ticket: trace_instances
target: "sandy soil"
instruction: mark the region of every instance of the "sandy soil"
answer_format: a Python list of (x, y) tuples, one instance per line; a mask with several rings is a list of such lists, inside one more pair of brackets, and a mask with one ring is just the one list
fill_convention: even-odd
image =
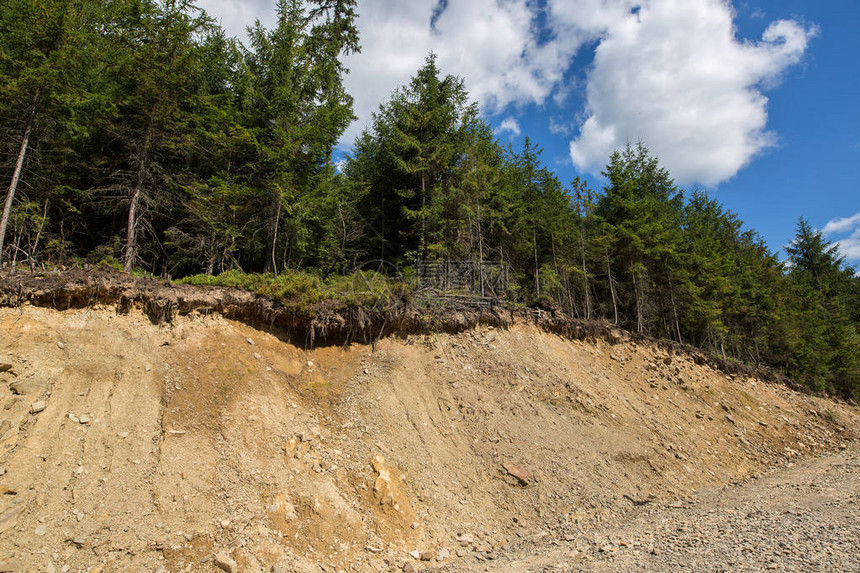
[(0, 378), (0, 571), (393, 571), (428, 568), (467, 569), (528, 553), (549, 540), (577, 545), (610, 524), (646, 511), (855, 440), (860, 415), (856, 409), (828, 400), (799, 395), (782, 386), (720, 373), (689, 358), (648, 344), (570, 341), (522, 324), (502, 331), (485, 325), (457, 335), (435, 334), (383, 339), (373, 348), (362, 345), (302, 349), (271, 333), (215, 316), (189, 315), (159, 327), (138, 311), (120, 316), (113, 307), (59, 311), (27, 306), (0, 311)]

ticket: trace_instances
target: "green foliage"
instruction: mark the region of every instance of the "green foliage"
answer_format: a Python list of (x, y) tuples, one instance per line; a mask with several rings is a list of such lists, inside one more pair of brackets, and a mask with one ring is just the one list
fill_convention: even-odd
[(2, 256), (18, 263), (101, 264), (134, 272), (185, 277), (182, 282), (247, 289), (302, 311), (329, 306), (385, 310), (416, 289), (412, 264), (419, 260), (491, 262), (509, 277), (505, 293), (475, 293), (503, 297), (512, 306), (529, 304), (588, 320), (608, 321), (641, 333), (693, 344), (729, 358), (780, 368), (810, 388), (856, 398), (860, 392), (860, 280), (833, 246), (802, 219), (784, 266), (753, 230), (701, 190), (686, 195), (642, 143), (612, 153), (597, 191), (577, 177), (567, 188), (542, 161), (540, 148), (528, 137), (520, 150), (502, 145), (469, 97), (463, 79), (443, 73), (434, 54), (380, 108), (341, 169), (333, 165), (332, 152), (352, 119), (352, 97), (345, 91), (342, 55), (358, 51), (356, 0), (278, 0), (274, 28), (251, 27), (247, 46), (229, 37), (189, 0), (7, 0), (0, 16), (0, 166), (4, 181), (12, 181), (17, 157), (21, 157), (23, 183), (17, 195), (10, 189)]
[(806, 220), (800, 218), (795, 239), (786, 249), (789, 255), (789, 317), (795, 327), (791, 341), (792, 353), (788, 371), (814, 389), (835, 392), (849, 398), (860, 398), (860, 341), (856, 321), (852, 320), (851, 312), (858, 304), (855, 287), (856, 278), (852, 269), (846, 267), (837, 247), (824, 239), (821, 232), (813, 229)]
[(325, 279), (313, 273), (300, 271), (288, 271), (277, 276), (273, 274), (247, 273), (234, 270), (222, 273), (216, 276), (203, 274), (186, 277), (176, 282), (180, 284), (225, 287), (246, 290), (280, 301), (284, 304), (302, 310), (308, 310), (317, 305), (334, 301), (349, 307), (388, 309), (398, 300), (410, 293), (410, 286), (398, 278), (389, 277), (372, 271), (359, 271), (350, 275), (334, 275)]

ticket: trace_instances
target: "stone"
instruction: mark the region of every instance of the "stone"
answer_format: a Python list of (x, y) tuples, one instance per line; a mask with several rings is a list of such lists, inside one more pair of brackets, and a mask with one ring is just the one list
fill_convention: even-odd
[(425, 551), (420, 554), (420, 560), (423, 561), (427, 562), (432, 561), (433, 557), (433, 555), (431, 551)]
[(80, 415), (78, 420), (80, 424), (85, 425), (89, 424), (91, 420), (89, 416), (85, 414), (81, 415)]
[(412, 550), (414, 551), (409, 552), (409, 554), (412, 558), (417, 560), (418, 559), (421, 557), (421, 553), (417, 550)]
[(38, 394), (42, 392), (47, 388), (47, 384), (40, 380), (29, 378), (31, 379), (21, 379), (12, 381), (9, 385), (9, 389), (16, 395), (34, 394)]
[(24, 509), (24, 504), (18, 504), (0, 514), (0, 534), (13, 527), (17, 524), (17, 518), (20, 516)]
[(64, 342), (60, 341), (57, 342), (57, 347), (62, 350), (63, 349), (65, 349), (66, 345)]
[(215, 566), (227, 573), (238, 573), (238, 565), (236, 561), (231, 558), (229, 554), (225, 553), (220, 553), (215, 556), (214, 561)]
[(447, 559), (449, 559), (451, 554), (449, 549), (445, 547), (443, 547), (439, 549), (439, 550), (436, 557), (437, 561), (443, 561)]
[(13, 368), (12, 364), (8, 363), (0, 363), (0, 373), (7, 372), (8, 372)]
[(31, 404), (30, 409), (30, 414), (36, 414), (40, 413), (45, 410), (46, 406), (46, 402), (44, 400), (40, 400)]
[(416, 566), (411, 562), (407, 562), (402, 566), (402, 571), (405, 573), (415, 573), (417, 570)]
[(520, 465), (511, 463), (505, 463), (503, 466), (507, 473), (517, 479), (521, 485), (526, 486), (534, 481), (534, 477), (532, 473)]

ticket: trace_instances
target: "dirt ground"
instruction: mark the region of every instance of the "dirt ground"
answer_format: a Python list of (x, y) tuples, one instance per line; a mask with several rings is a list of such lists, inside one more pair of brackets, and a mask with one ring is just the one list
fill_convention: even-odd
[[(0, 571), (243, 571), (310, 571), (495, 570), (552, 542), (585, 548), (597, 533), (658, 508), (686, 502), (699, 494), (838, 447), (855, 448), (859, 410), (833, 401), (801, 395), (775, 384), (721, 373), (650, 344), (571, 341), (524, 324), (501, 330), (484, 326), (462, 333), (388, 337), (375, 344), (301, 349), (277, 334), (215, 316), (190, 315), (159, 327), (137, 310), (121, 316), (110, 306), (62, 311), (27, 306), (0, 309), (0, 420)], [(523, 571), (553, 566), (524, 557)]]
[(774, 571), (803, 573), (860, 571), (860, 449), (856, 444), (836, 453), (808, 457), (785, 468), (775, 468), (758, 478), (750, 478), (734, 485), (710, 488), (682, 501), (650, 505), (635, 516), (616, 525), (597, 528), (584, 538), (562, 542), (548, 537), (523, 545), (491, 562), (476, 559), (449, 567), (440, 566), (437, 571), (491, 571), (500, 573), (637, 572), (711, 571), (724, 573)]

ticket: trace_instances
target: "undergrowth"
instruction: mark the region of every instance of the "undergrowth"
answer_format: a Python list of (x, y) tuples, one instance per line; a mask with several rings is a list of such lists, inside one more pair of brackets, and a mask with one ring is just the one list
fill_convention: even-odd
[(349, 307), (359, 307), (367, 309), (376, 309), (387, 308), (410, 294), (413, 289), (408, 283), (371, 271), (363, 271), (348, 275), (334, 275), (324, 278), (311, 273), (300, 271), (287, 271), (276, 276), (272, 274), (246, 273), (232, 269), (217, 276), (203, 274), (186, 277), (175, 282), (182, 284), (234, 288), (250, 291), (301, 309), (307, 309), (323, 303), (333, 301)]

